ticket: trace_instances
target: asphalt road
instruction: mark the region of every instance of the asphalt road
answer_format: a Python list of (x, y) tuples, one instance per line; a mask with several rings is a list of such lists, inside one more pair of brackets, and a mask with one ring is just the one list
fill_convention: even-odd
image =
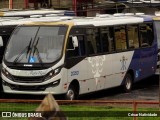
[[(121, 87), (114, 88), (100, 91), (84, 95), (79, 98), (81, 100), (157, 100), (155, 101), (159, 100), (159, 76), (153, 76), (151, 77), (150, 77), (134, 84), (132, 91), (129, 93), (125, 93), (123, 92)], [(15, 99), (43, 99), (44, 97), (45, 96), (33, 95), (25, 95), (7, 94), (2, 94), (1, 92), (0, 97), (0, 98)], [(60, 98), (56, 96), (56, 99), (58, 99)]]

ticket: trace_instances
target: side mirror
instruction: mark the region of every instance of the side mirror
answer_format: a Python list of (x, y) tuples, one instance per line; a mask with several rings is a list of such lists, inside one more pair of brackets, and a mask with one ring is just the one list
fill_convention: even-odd
[(77, 36), (72, 36), (72, 41), (74, 49), (76, 48), (74, 47), (78, 47), (78, 41)]
[(75, 50), (76, 47), (78, 47), (78, 41), (77, 36), (70, 36), (69, 39), (69, 44), (67, 50), (72, 50), (70, 51)]
[(3, 40), (1, 35), (0, 37), (0, 47), (4, 46), (3, 45)]

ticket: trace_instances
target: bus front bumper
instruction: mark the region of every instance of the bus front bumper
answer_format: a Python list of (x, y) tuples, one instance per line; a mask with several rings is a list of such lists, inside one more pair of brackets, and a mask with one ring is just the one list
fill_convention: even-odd
[(45, 84), (35, 84), (35, 83), (31, 85), (30, 83), (29, 86), (26, 82), (26, 84), (17, 84), (14, 82), (8, 82), (12, 80), (7, 79), (3, 74), (2, 74), (2, 84), (4, 93), (21, 94), (31, 94), (44, 95), (49, 93), (57, 95), (58, 94), (64, 94), (66, 92), (63, 88), (62, 90), (63, 86), (60, 84), (61, 80), (61, 79), (56, 80)]

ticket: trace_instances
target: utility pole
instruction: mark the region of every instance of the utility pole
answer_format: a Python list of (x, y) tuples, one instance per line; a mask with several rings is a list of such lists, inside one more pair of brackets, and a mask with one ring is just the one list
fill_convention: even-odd
[(72, 2), (73, 6), (73, 10), (75, 13), (76, 16), (77, 14), (77, 0), (73, 0)]
[(9, 0), (9, 10), (12, 10), (13, 8), (13, 0)]
[(24, 9), (27, 9), (28, 7), (28, 0), (24, 0)]

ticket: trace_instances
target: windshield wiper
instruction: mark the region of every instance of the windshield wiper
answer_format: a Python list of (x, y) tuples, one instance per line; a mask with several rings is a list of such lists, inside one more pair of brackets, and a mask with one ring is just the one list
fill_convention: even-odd
[(17, 63), (18, 59), (23, 55), (23, 52), (24, 54), (27, 49), (27, 51), (26, 58), (28, 54), (30, 49), (32, 48), (30, 47), (32, 42), (32, 37), (31, 39), (28, 46), (26, 46), (24, 50), (17, 56), (13, 62), (14, 64)]
[(37, 46), (39, 41), (39, 37), (35, 45), (34, 46), (33, 57), (36, 51), (37, 55), (37, 57), (41, 65), (43, 66), (43, 62), (38, 49)]
[(26, 57), (27, 59), (28, 54), (31, 49), (32, 38), (31, 37), (30, 43), (29, 43), (27, 52)]
[(34, 46), (33, 57), (37, 48), (37, 46), (39, 42), (39, 36), (38, 38), (35, 45)]

